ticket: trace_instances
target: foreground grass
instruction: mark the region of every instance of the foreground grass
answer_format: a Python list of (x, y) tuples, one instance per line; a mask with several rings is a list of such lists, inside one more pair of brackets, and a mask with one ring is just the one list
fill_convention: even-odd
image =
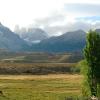
[(37, 75), (0, 75), (0, 90), (3, 91), (4, 95), (3, 97), (1, 94), (0, 99), (1, 100), (65, 100), (65, 97), (70, 96), (75, 96), (80, 95), (81, 92), (80, 92), (82, 76), (78, 75), (60, 74), (56, 75), (39, 75), (41, 76)]

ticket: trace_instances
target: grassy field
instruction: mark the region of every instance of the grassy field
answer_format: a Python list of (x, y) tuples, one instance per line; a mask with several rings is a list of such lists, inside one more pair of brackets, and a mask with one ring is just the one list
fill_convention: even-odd
[(56, 75), (50, 74), (52, 75), (0, 75), (0, 90), (4, 92), (2, 93), (5, 95), (0, 95), (0, 100), (66, 100), (64, 99), (68, 96), (77, 96), (81, 95), (81, 84), (82, 76), (76, 74), (72, 75), (68, 74), (54, 74)]
[(79, 53), (56, 53), (31, 52), (17, 53), (5, 51), (0, 51), (0, 91), (3, 91), (3, 96), (1, 93), (0, 96), (0, 100), (65, 100), (65, 98), (71, 96), (75, 97), (81, 95), (81, 84), (82, 76), (81, 76), (75, 73), (79, 73), (79, 68), (77, 71), (77, 65), (76, 67), (77, 62), (81, 60), (82, 59), (82, 55)]

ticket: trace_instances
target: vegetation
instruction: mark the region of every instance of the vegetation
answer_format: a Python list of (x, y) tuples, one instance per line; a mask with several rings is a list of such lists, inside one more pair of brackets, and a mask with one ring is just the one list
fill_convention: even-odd
[(82, 54), (77, 52), (78, 53), (53, 53), (33, 52), (17, 53), (13, 53), (6, 51), (0, 51), (0, 74), (55, 74), (74, 73), (78, 73), (79, 71), (80, 70), (76, 68), (76, 64), (81, 58), (82, 60)]
[(0, 49), (0, 61), (4, 62), (8, 62), (23, 63), (75, 63), (82, 59), (83, 57), (81, 53), (79, 52), (75, 53), (77, 52), (73, 53), (48, 53), (44, 52), (46, 53), (42, 52), (12, 52), (5, 50)]
[[(76, 74), (72, 75), (68, 74), (60, 74), (56, 75), (52, 74), (54, 75), (0, 75), (0, 89), (3, 93), (3, 95), (0, 95), (0, 100), (68, 100), (64, 98), (71, 97), (76, 98), (76, 97), (81, 95), (81, 88), (80, 90), (81, 84), (82, 76)], [(74, 100), (76, 100), (75, 98)]]
[(0, 100), (65, 100), (73, 98), (73, 100), (77, 100), (77, 98), (81, 96), (81, 81), (83, 77), (79, 75), (79, 73), (80, 69), (76, 66), (76, 63), (82, 59), (83, 57), (81, 53), (80, 52), (66, 53), (53, 53), (33, 52), (20, 52), (22, 53), (14, 52), (10, 52), (2, 50), (0, 52), (0, 91), (2, 91), (4, 95), (0, 94)]
[[(80, 94), (80, 91), (82, 76), (78, 75), (79, 71), (79, 69), (77, 69), (76, 64), (81, 58), (82, 60), (82, 55), (79, 53), (44, 53), (42, 52), (38, 53), (34, 52), (24, 53), (13, 53), (6, 51), (0, 51), (0, 74), (0, 92), (1, 92), (0, 96), (0, 100), (65, 100), (68, 98), (73, 98), (76, 100), (77, 96), (81, 95)], [(2, 94), (3, 92), (3, 96)]]
[(99, 33), (98, 33), (94, 31), (89, 31), (89, 33), (87, 35), (87, 39), (86, 46), (84, 50), (84, 54), (86, 62), (84, 62), (83, 66), (85, 63), (86, 68), (85, 66), (85, 70), (84, 73), (85, 71), (85, 76), (87, 76), (85, 80), (87, 84), (88, 88), (87, 87), (89, 95), (94, 96), (92, 95), (97, 96), (97, 93), (98, 87), (97, 87), (99, 83), (100, 73), (100, 37)]
[(41, 74), (57, 74), (72, 73), (79, 73), (75, 70), (76, 68), (76, 64), (74, 63), (19, 63), (11, 62), (13, 63), (9, 62), (7, 63), (3, 62), (0, 62), (0, 74), (38, 74), (36, 75)]

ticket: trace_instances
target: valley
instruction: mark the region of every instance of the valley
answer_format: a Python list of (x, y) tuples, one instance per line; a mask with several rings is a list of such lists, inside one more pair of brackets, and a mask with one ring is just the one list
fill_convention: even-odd
[(81, 54), (77, 53), (51, 53), (35, 52), (13, 53), (6, 51), (0, 51), (2, 52), (0, 58), (0, 74), (34, 74), (32, 75), (37, 74), (57, 74), (74, 73), (78, 73), (79, 71), (79, 70), (76, 65), (78, 61), (82, 60), (83, 58)]
[(82, 76), (79, 74), (80, 70), (77, 66), (78, 61), (82, 60), (83, 58), (84, 57), (80, 54), (82, 53), (58, 53), (30, 52), (10, 52), (6, 50), (0, 50), (0, 91), (4, 92), (3, 93), (0, 97), (1, 100), (65, 100), (65, 98), (70, 97), (70, 96), (75, 99), (76, 97), (80, 95), (81, 88)]
[[(49, 37), (47, 33), (41, 29), (37, 28), (31, 28), (27, 30), (27, 31), (23, 29), (15, 32), (13, 32), (8, 28), (4, 26), (0, 23), (0, 75), (0, 90), (2, 94), (0, 95), (0, 99), (3, 100), (66, 100), (67, 97), (71, 97), (75, 100), (81, 97), (81, 85), (83, 76), (80, 73), (80, 69), (77, 65), (79, 61), (83, 60), (82, 49), (84, 48), (85, 44), (85, 40), (86, 34), (84, 31), (80, 30), (69, 32), (67, 32), (59, 36), (55, 36)], [(35, 42), (38, 41), (40, 42)]]

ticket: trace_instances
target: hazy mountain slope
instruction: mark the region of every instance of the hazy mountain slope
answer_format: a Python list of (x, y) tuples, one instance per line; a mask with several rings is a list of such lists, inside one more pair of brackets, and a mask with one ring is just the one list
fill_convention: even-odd
[[(48, 36), (45, 32), (40, 29), (28, 29), (28, 31), (27, 35), (25, 35), (26, 33), (25, 34), (23, 33), (22, 37), (23, 37), (23, 39), (16, 34), (10, 30), (10, 29), (6, 27), (1, 24), (0, 25), (0, 48), (7, 49), (11, 51), (31, 51), (29, 50), (35, 51), (52, 52), (67, 52), (82, 51), (82, 50), (85, 45), (85, 41), (86, 33), (84, 31), (80, 30), (75, 31), (71, 32), (68, 32), (60, 36), (48, 38)], [(35, 43), (31, 46), (29, 45), (29, 41), (31, 42), (36, 41), (38, 40), (42, 42), (38, 43)], [(24, 39), (27, 39), (28, 42), (27, 42), (23, 40)]]
[(27, 49), (28, 48), (29, 48), (28, 44), (17, 35), (14, 33), (8, 28), (4, 26), (0, 23), (0, 48), (9, 49), (7, 50), (16, 51), (23, 51)]
[(96, 29), (95, 31), (99, 33), (100, 33), (100, 29)]
[(69, 51), (67, 52), (78, 51), (82, 51), (83, 47), (85, 46), (85, 42), (86, 34), (85, 32), (81, 30), (76, 30), (78, 31), (68, 32), (60, 36), (56, 37), (52, 37), (48, 39), (46, 39), (42, 41), (40, 41), (42, 42), (36, 45), (33, 45), (33, 49), (36, 50), (40, 51), (55, 52), (62, 52)]
[(24, 29), (15, 30), (15, 32), (19, 34), (21, 38), (30, 43), (39, 43), (40, 41), (48, 38), (48, 34), (43, 30), (38, 28), (29, 28), (28, 30)]

